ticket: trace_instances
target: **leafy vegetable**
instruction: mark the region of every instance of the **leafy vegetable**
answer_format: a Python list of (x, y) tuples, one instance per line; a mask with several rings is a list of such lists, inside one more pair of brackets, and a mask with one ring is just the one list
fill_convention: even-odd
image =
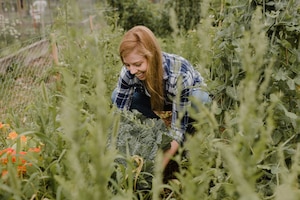
[[(120, 154), (125, 157), (129, 156), (133, 158), (137, 156), (143, 159), (142, 174), (153, 174), (154, 168), (154, 163), (158, 150), (166, 150), (170, 148), (170, 143), (173, 139), (167, 135), (168, 129), (162, 119), (150, 119), (145, 117), (140, 113), (136, 111), (131, 112), (129, 111), (123, 111), (121, 114), (121, 119), (118, 133), (116, 143), (116, 147)], [(127, 166), (126, 159), (118, 158), (116, 162), (125, 166)], [(151, 180), (147, 178), (148, 182)]]

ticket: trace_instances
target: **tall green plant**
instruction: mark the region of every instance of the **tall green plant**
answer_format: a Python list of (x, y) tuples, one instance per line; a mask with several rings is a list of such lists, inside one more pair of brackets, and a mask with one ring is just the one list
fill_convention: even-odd
[[(270, 90), (274, 85), (273, 79), (278, 60), (273, 53), (272, 38), (268, 38), (267, 30), (265, 26), (265, 7), (254, 12), (256, 5), (249, 4), (239, 1), (232, 1), (227, 4), (221, 3), (219, 16), (224, 16), (221, 21), (216, 20), (217, 23), (211, 23), (213, 18), (208, 17), (210, 13), (219, 9), (208, 9), (209, 1), (204, 1), (202, 5), (204, 19), (198, 28), (199, 36), (199, 63), (210, 68), (212, 81), (208, 85), (214, 95), (215, 103), (208, 112), (206, 107), (202, 107), (202, 112), (197, 116), (199, 133), (187, 143), (187, 147), (190, 151), (190, 166), (186, 175), (178, 174), (180, 179), (185, 190), (182, 197), (208, 199), (259, 199), (274, 195), (280, 197), (278, 191), (285, 187), (290, 191), (290, 182), (280, 181), (275, 177), (282, 177), (283, 171), (275, 172), (274, 167), (279, 165), (293, 174), (297, 174), (299, 169), (290, 167), (295, 166), (298, 161), (297, 153), (287, 153), (297, 148), (294, 143), (298, 138), (293, 131), (296, 126), (288, 126), (290, 131), (284, 136), (279, 137), (278, 132), (283, 133), (287, 127), (282, 129), (277, 120), (289, 118), (289, 124), (300, 119), (288, 109), (283, 108), (284, 100), (279, 100), (281, 96), (278, 90)], [(291, 199), (298, 197), (298, 189), (289, 195)], [(184, 187), (195, 183), (196, 187)], [(282, 163), (278, 162), (278, 158), (284, 159)], [(278, 189), (275, 184), (282, 184)], [(279, 149), (276, 145), (282, 142)], [(279, 114), (281, 108), (284, 115)], [(299, 62), (295, 59), (293, 65)], [(295, 179), (291, 178), (293, 185)], [(215, 28), (209, 25), (214, 24)], [(298, 37), (293, 37), (296, 41)]]
[[(195, 199), (199, 198), (204, 199), (235, 199), (239, 198), (244, 199), (260, 199), (260, 195), (257, 191), (257, 181), (262, 176), (261, 172), (256, 165), (264, 160), (264, 153), (268, 153), (268, 146), (271, 142), (271, 134), (273, 130), (272, 121), (272, 104), (263, 104), (264, 100), (262, 96), (268, 84), (271, 74), (269, 70), (265, 70), (265, 82), (260, 86), (256, 86), (260, 76), (260, 71), (264, 71), (264, 57), (268, 44), (261, 24), (261, 16), (258, 11), (252, 23), (252, 27), (250, 31), (244, 33), (243, 39), (239, 40), (240, 51), (239, 58), (246, 73), (245, 77), (240, 83), (238, 92), (239, 106), (235, 107), (235, 112), (226, 113), (226, 129), (219, 139), (219, 129), (216, 114), (218, 109), (217, 104), (213, 104), (210, 109), (200, 105), (200, 114), (192, 116), (198, 120), (197, 127), (199, 131), (194, 137), (188, 140), (187, 147), (190, 157), (190, 165), (187, 171), (187, 176), (179, 176), (184, 188), (182, 198), (187, 196), (191, 199)], [(184, 187), (184, 185), (191, 185), (193, 184), (197, 185), (194, 187)]]
[[(55, 178), (58, 182), (62, 197), (73, 199), (98, 199), (102, 198), (107, 199), (111, 199), (111, 194), (107, 189), (110, 177), (114, 169), (113, 165), (115, 157), (113, 150), (109, 151), (107, 149), (108, 130), (112, 125), (112, 116), (109, 111), (109, 104), (106, 92), (106, 87), (104, 73), (105, 67), (110, 67), (104, 62), (106, 54), (103, 54), (104, 46), (99, 47), (97, 43), (105, 40), (102, 38), (98, 39), (94, 33), (89, 33), (88, 30), (81, 32), (76, 32), (77, 28), (69, 27), (67, 32), (62, 34), (58, 42), (64, 44), (64, 53), (62, 57), (64, 64), (61, 71), (64, 85), (64, 92), (61, 110), (60, 122), (61, 122), (63, 136), (67, 142), (66, 145), (66, 155), (64, 161), (65, 174), (58, 174)], [(75, 14), (72, 18), (76, 18)]]
[[(275, 130), (276, 138), (280, 141), (284, 141), (290, 137), (294, 132), (298, 132), (299, 128), (298, 123), (298, 110), (292, 109), (298, 106), (299, 93), (297, 87), (299, 84), (299, 71), (297, 67), (299, 64), (298, 54), (299, 46), (299, 27), (296, 22), (299, 18), (299, 2), (293, 1), (283, 1), (279, 2), (267, 1), (236, 1), (224, 2), (210, 1), (202, 4), (208, 4), (213, 5), (207, 10), (214, 28), (210, 28), (213, 32), (206, 31), (207, 34), (212, 33), (209, 41), (214, 43), (209, 49), (205, 48), (206, 52), (201, 55), (211, 55), (206, 57), (212, 61), (209, 63), (210, 79), (212, 81), (209, 86), (215, 98), (218, 102), (223, 112), (220, 116), (220, 122), (224, 119), (224, 112), (233, 108), (238, 104), (238, 86), (240, 82), (245, 76), (245, 72), (238, 56), (240, 49), (238, 43), (240, 39), (244, 37), (243, 33), (251, 28), (250, 22), (254, 12), (257, 7), (261, 7), (263, 16), (264, 26), (269, 45), (266, 57), (265, 65), (270, 62), (274, 62), (273, 73), (268, 89), (264, 95), (268, 100), (271, 93), (278, 92), (282, 94), (282, 99), (280, 104), (275, 108), (276, 118), (278, 129)], [(203, 34), (199, 39), (201, 47), (208, 42), (202, 40), (201, 37), (205, 38)], [(264, 74), (262, 72), (259, 81), (264, 80)], [(286, 135), (279, 133), (285, 131)], [(201, 29), (203, 24), (200, 24)]]
[(174, 1), (169, 1), (167, 5), (167, 7), (173, 7), (175, 11), (177, 19), (177, 28), (187, 31), (190, 30), (195, 29), (200, 22), (201, 10), (200, 6), (202, 1), (198, 0), (178, 0)]
[[(62, 119), (61, 121), (66, 140), (67, 140), (70, 148), (68, 148), (66, 158), (66, 170), (69, 172), (65, 178), (58, 176), (56, 178), (62, 187), (65, 195), (66, 196), (72, 199), (80, 199), (89, 197), (89, 199), (97, 199), (101, 198), (108, 199), (109, 195), (107, 187), (111, 173), (112, 175), (114, 157), (112, 153), (107, 151), (107, 132), (111, 124), (111, 117), (108, 111), (108, 105), (103, 94), (105, 87), (102, 80), (102, 76), (100, 71), (98, 71), (96, 79), (100, 81), (96, 85), (95, 92), (88, 97), (87, 105), (93, 107), (95, 112), (91, 112), (83, 107), (82, 96), (80, 95), (80, 87), (83, 85), (79, 84), (70, 72), (64, 72), (63, 74), (66, 85), (66, 96), (62, 106)], [(76, 188), (74, 192), (69, 192), (75, 189)]]

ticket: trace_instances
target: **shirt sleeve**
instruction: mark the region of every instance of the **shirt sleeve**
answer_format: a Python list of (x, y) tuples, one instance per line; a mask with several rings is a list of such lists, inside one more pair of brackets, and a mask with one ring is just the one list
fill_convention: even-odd
[(179, 143), (181, 143), (184, 141), (185, 133), (187, 129), (189, 121), (189, 115), (187, 111), (191, 106), (191, 102), (189, 97), (190, 97), (192, 92), (192, 88), (197, 84), (202, 82), (202, 77), (198, 74), (196, 72), (190, 63), (186, 60), (184, 58), (178, 57), (176, 63), (180, 60), (180, 66), (178, 70), (174, 70), (172, 75), (173, 79), (169, 79), (172, 83), (170, 84), (172, 89), (169, 90), (174, 92), (172, 102), (172, 114), (171, 131), (170, 135)]
[(174, 138), (178, 143), (182, 143), (184, 140), (184, 135), (188, 126), (189, 120), (189, 116), (187, 110), (190, 107), (191, 103), (189, 99), (191, 91), (191, 89), (190, 88), (186, 88), (181, 91), (180, 90), (178, 94), (179, 98), (174, 97), (176, 98), (173, 100), (172, 109), (172, 117), (171, 128), (172, 134)]
[(113, 103), (119, 108), (122, 109), (128, 110), (130, 106), (132, 98), (133, 92), (134, 92), (134, 88), (132, 85), (134, 76), (124, 67), (122, 67), (119, 78), (116, 90), (116, 97)]

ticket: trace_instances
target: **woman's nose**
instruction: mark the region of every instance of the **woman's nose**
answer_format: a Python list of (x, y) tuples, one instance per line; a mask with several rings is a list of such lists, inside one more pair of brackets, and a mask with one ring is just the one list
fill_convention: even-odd
[(130, 73), (133, 74), (137, 73), (137, 69), (133, 66), (129, 66)]

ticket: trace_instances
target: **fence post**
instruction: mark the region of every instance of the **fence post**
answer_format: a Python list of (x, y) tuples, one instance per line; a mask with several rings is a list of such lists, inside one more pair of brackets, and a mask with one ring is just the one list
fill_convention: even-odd
[(22, 12), (21, 8), (21, 4), (20, 0), (17, 0), (17, 11), (21, 17), (21, 10)]
[(4, 13), (3, 12), (2, 4), (2, 0), (0, 0), (0, 14)]
[(55, 65), (58, 65), (59, 64), (58, 55), (58, 51), (56, 43), (55, 35), (52, 33), (51, 36), (51, 42), (52, 54)]
[(90, 23), (90, 29), (92, 33), (94, 29), (93, 20), (93, 16), (90, 15), (89, 18), (89, 23), (90, 21), (89, 25)]

